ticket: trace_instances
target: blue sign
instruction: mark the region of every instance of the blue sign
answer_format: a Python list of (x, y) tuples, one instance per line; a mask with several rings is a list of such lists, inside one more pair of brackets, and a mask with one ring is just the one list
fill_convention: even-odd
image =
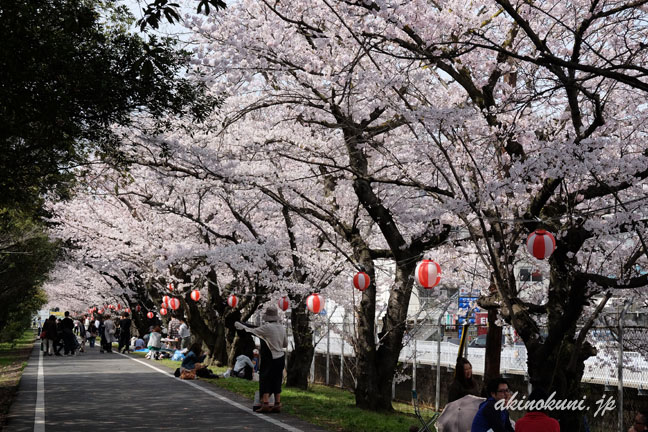
[[(466, 309), (466, 310), (470, 309), (470, 304), (477, 301), (479, 297), (459, 297), (458, 300), (458, 308), (461, 309)], [(479, 308), (475, 306), (474, 312), (480, 312)]]

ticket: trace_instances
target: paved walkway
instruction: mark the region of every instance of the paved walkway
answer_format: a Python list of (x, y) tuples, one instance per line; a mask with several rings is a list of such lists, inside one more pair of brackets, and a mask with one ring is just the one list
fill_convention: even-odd
[(37, 342), (22, 377), (17, 397), (10, 411), (7, 432), (98, 431), (239, 431), (276, 432), (324, 431), (285, 414), (259, 414), (252, 412), (250, 401), (200, 380), (184, 381), (173, 377), (169, 370), (139, 357), (117, 354), (100, 354), (96, 347), (76, 356), (42, 356)]

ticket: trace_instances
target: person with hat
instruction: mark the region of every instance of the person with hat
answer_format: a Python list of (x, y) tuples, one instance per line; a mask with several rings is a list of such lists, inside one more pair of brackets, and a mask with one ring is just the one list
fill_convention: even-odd
[[(264, 324), (256, 328), (249, 327), (239, 322), (235, 322), (235, 327), (239, 330), (243, 330), (255, 335), (265, 342), (271, 354), (271, 361), (261, 361), (260, 378), (260, 387), (259, 391), (262, 396), (262, 405), (259, 411), (264, 413), (271, 412), (280, 412), (282, 406), (280, 401), (281, 387), (285, 365), (285, 349), (288, 344), (288, 340), (285, 328), (279, 321), (278, 310), (273, 306), (267, 307), (263, 316)], [(274, 394), (275, 402), (271, 408), (269, 405), (269, 400), (270, 394)]]

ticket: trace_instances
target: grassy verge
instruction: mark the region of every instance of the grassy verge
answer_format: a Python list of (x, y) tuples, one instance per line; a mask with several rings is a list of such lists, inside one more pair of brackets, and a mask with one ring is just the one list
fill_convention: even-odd
[(28, 328), (18, 340), (11, 343), (0, 343), (0, 430), (2, 430), (12, 402), (15, 396), (22, 373), (31, 352), (35, 338), (35, 331)]
[[(413, 415), (412, 404), (394, 403), (395, 412), (387, 414), (362, 410), (356, 407), (353, 393), (337, 388), (321, 385), (312, 385), (307, 391), (284, 387), (282, 391), (282, 411), (311, 423), (333, 431), (346, 432), (378, 432), (407, 431), (411, 425), (422, 426)], [(206, 380), (217, 386), (243, 396), (252, 400), (255, 392), (258, 388), (258, 383), (235, 378)], [(178, 367), (180, 363), (166, 359), (155, 362), (172, 370)], [(423, 410), (423, 418), (430, 418), (433, 410)], [(223, 368), (209, 367), (216, 373), (221, 374), (227, 369)]]

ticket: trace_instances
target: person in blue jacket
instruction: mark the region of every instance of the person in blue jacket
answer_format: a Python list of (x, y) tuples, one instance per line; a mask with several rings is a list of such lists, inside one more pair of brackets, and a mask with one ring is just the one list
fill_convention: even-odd
[(494, 432), (514, 432), (507, 409), (498, 409), (494, 406), (498, 401), (503, 400), (508, 401), (511, 395), (508, 383), (504, 378), (496, 378), (489, 381), (487, 385), (487, 391), (489, 395), (486, 401), (482, 402), (478, 411), (473, 420), (471, 432), (486, 432), (490, 430)]
[(192, 370), (196, 368), (196, 364), (201, 363), (205, 360), (206, 356), (202, 352), (201, 344), (195, 342), (190, 348), (189, 352), (185, 356), (182, 362), (181, 366), (181, 370)]

